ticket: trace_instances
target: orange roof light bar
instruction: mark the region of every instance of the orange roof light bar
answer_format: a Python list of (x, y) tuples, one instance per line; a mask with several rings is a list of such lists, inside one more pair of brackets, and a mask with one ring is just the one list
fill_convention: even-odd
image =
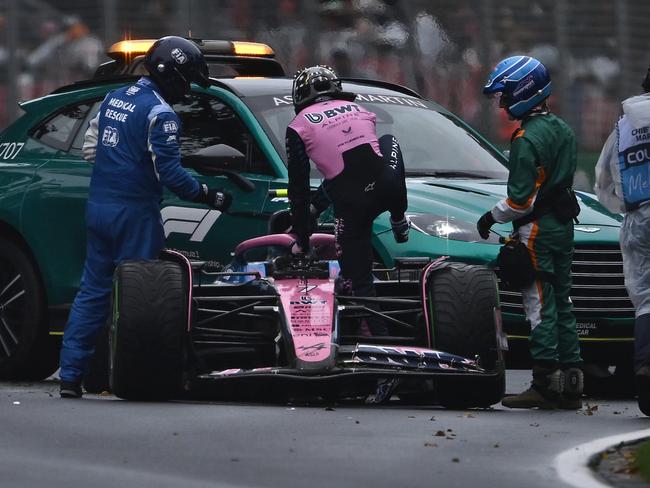
[(274, 52), (272, 48), (266, 44), (253, 42), (233, 41), (234, 54), (244, 56), (274, 56)]
[[(275, 54), (272, 48), (266, 44), (253, 42), (204, 40), (192, 39), (205, 55), (261, 57), (273, 58)], [(117, 42), (110, 47), (107, 52), (108, 56), (115, 59), (125, 57), (129, 59), (139, 55), (144, 55), (156, 41), (155, 39), (136, 39), (134, 40), (125, 40)]]
[(111, 57), (111, 54), (137, 55), (146, 53), (156, 40), (154, 39), (139, 39), (137, 40), (124, 40), (113, 44), (108, 50), (107, 54)]

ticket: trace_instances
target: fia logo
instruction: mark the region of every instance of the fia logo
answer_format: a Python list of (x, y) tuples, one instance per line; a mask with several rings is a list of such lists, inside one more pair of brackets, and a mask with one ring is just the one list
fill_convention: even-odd
[(175, 133), (178, 131), (178, 127), (175, 121), (165, 121), (163, 125), (163, 129), (165, 133)]
[(132, 86), (127, 89), (126, 94), (127, 95), (131, 96), (134, 95), (140, 91), (140, 88), (136, 86)]
[(187, 57), (185, 53), (179, 48), (174, 48), (170, 53), (172, 57), (173, 57), (177, 64), (183, 64), (187, 62)]
[(115, 147), (119, 142), (119, 134), (116, 128), (107, 125), (104, 129), (102, 136), (102, 145), (109, 147)]

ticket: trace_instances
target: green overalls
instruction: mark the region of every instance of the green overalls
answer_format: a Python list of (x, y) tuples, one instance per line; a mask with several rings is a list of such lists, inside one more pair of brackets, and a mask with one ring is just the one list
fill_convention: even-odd
[[(523, 302), (526, 315), (531, 324), (530, 349), (534, 363), (572, 365), (581, 362), (580, 352), (575, 319), (570, 298), (573, 245), (573, 221), (561, 224), (551, 212), (518, 228), (519, 238), (529, 249), (535, 268), (546, 276), (552, 275), (552, 282), (538, 279), (529, 287), (522, 290)], [(575, 137), (570, 127), (558, 117), (547, 112), (539, 112), (525, 118), (520, 129), (513, 134), (509, 161), (508, 198), (500, 201), (491, 211), (497, 222), (515, 221), (529, 214), (536, 201), (561, 189), (571, 186), (576, 168), (576, 146)]]

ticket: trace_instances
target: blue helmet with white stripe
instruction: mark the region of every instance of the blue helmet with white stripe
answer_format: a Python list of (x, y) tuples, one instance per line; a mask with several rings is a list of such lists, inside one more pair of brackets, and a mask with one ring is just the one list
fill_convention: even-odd
[(528, 56), (513, 56), (502, 60), (490, 74), (483, 90), (483, 94), (490, 95), (500, 93), (503, 99), (502, 106), (515, 118), (519, 119), (550, 96), (551, 92), (551, 80), (547, 69), (539, 60)]

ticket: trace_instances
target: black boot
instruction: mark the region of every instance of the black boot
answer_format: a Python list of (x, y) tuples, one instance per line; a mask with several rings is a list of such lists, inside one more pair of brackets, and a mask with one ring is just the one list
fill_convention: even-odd
[(571, 410), (578, 410), (582, 408), (582, 395), (584, 387), (584, 376), (582, 370), (576, 365), (569, 366), (567, 365), (563, 365), (562, 370), (562, 392), (558, 404), (559, 408)]
[(519, 394), (505, 397), (502, 401), (502, 405), (511, 408), (526, 408), (555, 409), (559, 400), (561, 389), (561, 371), (557, 366), (549, 365), (533, 365), (533, 380), (529, 389)]
[(81, 382), (70, 382), (62, 380), (60, 384), (60, 394), (61, 398), (81, 398), (83, 393), (82, 392)]

